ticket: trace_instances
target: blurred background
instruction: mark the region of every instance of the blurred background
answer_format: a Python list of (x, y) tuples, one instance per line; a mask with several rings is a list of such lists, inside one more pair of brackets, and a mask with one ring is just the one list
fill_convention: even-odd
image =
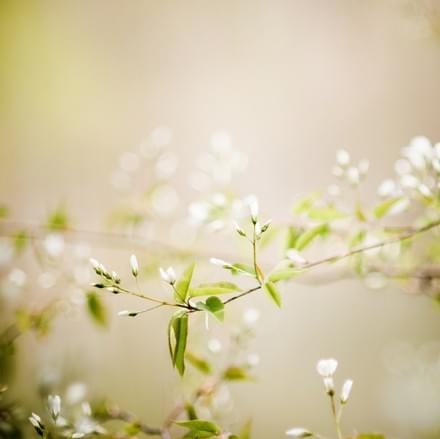
[[(180, 197), (170, 196), (184, 216), (188, 202), (198, 197), (199, 180), (189, 178), (197, 160), (220, 136), (248, 156), (247, 168), (234, 179), (234, 186), (241, 194), (257, 193), (264, 214), (282, 222), (288, 217), (292, 201), (303, 193), (331, 185), (335, 151), (344, 146), (356, 160), (369, 158), (371, 171), (362, 197), (372, 199), (381, 180), (393, 174), (393, 165), (401, 149), (413, 136), (424, 135), (439, 142), (438, 104), (440, 100), (440, 5), (435, 1), (185, 1), (1, 1), (0, 6), (0, 196), (16, 221), (39, 222), (56, 206), (65, 205), (78, 230), (101, 230), (113, 204), (123, 202), (152, 176), (126, 154), (140, 151), (151, 136), (162, 137), (179, 165), (174, 177)], [(260, 296), (250, 297), (232, 308), (231, 321), (249, 305), (261, 311), (254, 348), (260, 357), (257, 382), (235, 385), (233, 422), (253, 417), (255, 439), (283, 437), (285, 429), (297, 425), (331, 434), (332, 422), (314, 363), (321, 357), (333, 356), (341, 362), (337, 378), (354, 378), (353, 396), (342, 421), (346, 430), (378, 430), (393, 438), (440, 437), (440, 313), (426, 297), (405, 294), (393, 285), (374, 292), (358, 281), (346, 280), (326, 285), (286, 285), (281, 313)], [(160, 422), (173, 404), (177, 379), (169, 364), (166, 343), (166, 312), (160, 311), (138, 320), (111, 318), (109, 330), (96, 329), (79, 311), (57, 320), (55, 330), (46, 338), (24, 337), (19, 341), (18, 364), (12, 388), (14, 396), (35, 405), (37, 384), (44, 373), (57, 373), (71, 380), (86, 382), (91, 393), (107, 395), (152, 424)], [(106, 241), (90, 243), (92, 256), (107, 261), (123, 273), (132, 247)], [(44, 291), (30, 289), (24, 296), (10, 300), (38, 304), (45, 301)], [(108, 297), (111, 316), (127, 306), (128, 299)], [(133, 181), (114, 171), (139, 167), (139, 178)], [(203, 251), (216, 257), (219, 243), (213, 240)], [(148, 257), (148, 246), (135, 248), (140, 260)], [(156, 230), (153, 238), (169, 241)]]

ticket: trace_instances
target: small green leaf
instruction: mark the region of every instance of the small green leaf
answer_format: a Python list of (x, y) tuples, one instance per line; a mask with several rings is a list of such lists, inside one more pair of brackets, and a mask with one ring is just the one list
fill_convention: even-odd
[(199, 308), (209, 312), (215, 316), (219, 321), (223, 321), (224, 319), (224, 305), (223, 303), (218, 297), (214, 296), (210, 296), (206, 301), (205, 303), (201, 302), (200, 301), (197, 305)]
[(194, 263), (191, 263), (184, 271), (180, 279), (177, 281), (176, 285), (175, 300), (179, 303), (184, 303), (187, 297), (188, 292), (189, 288), (192, 278), (195, 265)]
[(278, 269), (273, 271), (269, 274), (268, 279), (271, 282), (275, 283), (282, 280), (287, 280), (302, 273), (304, 270), (292, 268), (286, 268), (282, 269)]
[(0, 218), (4, 218), (8, 216), (9, 212), (9, 210), (7, 206), (3, 204), (0, 204)]
[(69, 224), (67, 213), (64, 207), (60, 206), (49, 213), (46, 222), (46, 226), (51, 230), (63, 230), (68, 228)]
[(253, 266), (245, 264), (239, 263), (233, 263), (232, 266), (231, 270), (232, 274), (242, 274), (249, 275), (253, 277), (255, 277), (255, 271)]
[[(204, 420), (197, 419), (195, 420), (176, 421), (175, 424), (188, 429), (195, 432), (200, 433), (210, 433), (213, 435), (218, 435), (221, 431), (219, 426), (213, 422)], [(208, 435), (203, 437), (209, 437)]]
[(263, 286), (264, 286), (264, 289), (268, 295), (275, 303), (278, 307), (281, 307), (281, 296), (279, 292), (274, 283), (270, 281), (266, 281)]
[(211, 283), (201, 284), (189, 290), (189, 296), (192, 297), (202, 296), (209, 295), (215, 295), (231, 293), (240, 291), (239, 287), (233, 283), (227, 282), (217, 282)]
[(194, 405), (188, 402), (186, 402), (185, 405), (185, 409), (187, 416), (189, 420), (194, 420), (198, 418), (198, 416), (195, 408)]
[(89, 291), (87, 294), (87, 309), (94, 322), (101, 326), (106, 326), (107, 322), (107, 313), (105, 308), (102, 302), (100, 297), (93, 291)]
[(244, 368), (237, 366), (229, 366), (225, 371), (223, 375), (224, 379), (232, 381), (235, 380), (244, 380), (249, 378), (249, 376), (247, 372)]
[(328, 226), (326, 223), (322, 223), (315, 226), (307, 230), (299, 236), (296, 242), (295, 247), (297, 250), (301, 250), (305, 248), (314, 238), (320, 235), (323, 235), (328, 232)]
[(393, 198), (389, 198), (382, 201), (374, 207), (373, 212), (373, 213), (376, 218), (380, 218), (387, 214), (392, 207), (398, 202), (402, 200), (402, 197), (391, 197)]
[(212, 370), (210, 363), (206, 360), (191, 352), (187, 352), (186, 354), (186, 358), (190, 363), (193, 366), (201, 372), (205, 374), (210, 374)]
[(172, 325), (175, 337), (176, 343), (173, 358), (173, 362), (180, 375), (183, 376), (185, 369), (185, 354), (187, 342), (188, 330), (188, 315), (185, 311), (183, 314), (175, 318)]

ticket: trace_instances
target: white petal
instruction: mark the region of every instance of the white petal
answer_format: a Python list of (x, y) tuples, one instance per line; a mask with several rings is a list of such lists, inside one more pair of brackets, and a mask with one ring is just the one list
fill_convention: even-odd
[(291, 436), (297, 438), (303, 438), (313, 436), (313, 433), (306, 429), (298, 427), (296, 427), (286, 431), (286, 435)]
[(331, 377), (335, 372), (337, 368), (338, 364), (337, 360), (333, 359), (334, 358), (330, 358), (328, 359), (321, 359), (317, 364), (317, 370), (320, 375), (324, 377)]
[(349, 379), (345, 381), (342, 388), (340, 399), (342, 403), (346, 403), (348, 399), (352, 388), (353, 382), (351, 379)]

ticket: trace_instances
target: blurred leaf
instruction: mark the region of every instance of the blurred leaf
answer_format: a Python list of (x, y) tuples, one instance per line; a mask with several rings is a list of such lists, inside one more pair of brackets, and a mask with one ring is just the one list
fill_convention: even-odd
[(87, 294), (87, 309), (89, 314), (94, 322), (101, 326), (106, 326), (107, 322), (107, 313), (104, 305), (103, 304), (101, 299), (96, 292), (90, 290)]
[(297, 200), (292, 209), (293, 213), (297, 214), (305, 212), (309, 210), (313, 205), (317, 198), (321, 195), (317, 192), (313, 192)]
[(280, 269), (272, 271), (269, 275), (268, 278), (269, 281), (275, 283), (282, 280), (287, 280), (302, 273), (304, 270), (293, 268), (283, 268), (285, 269)]
[(239, 287), (233, 283), (229, 282), (216, 282), (214, 283), (209, 283), (201, 284), (189, 290), (189, 296), (192, 297), (202, 296), (209, 295), (215, 295), (224, 294), (228, 293), (241, 291)]
[(278, 290), (273, 282), (269, 281), (268, 281), (263, 284), (264, 289), (267, 293), (268, 295), (274, 302), (278, 307), (281, 307), (281, 296)]
[(25, 247), (28, 241), (28, 235), (26, 230), (20, 230), (16, 232), (15, 232), (12, 238), (13, 238), (14, 246), (16, 251), (18, 252), (22, 251)]
[(15, 323), (20, 332), (24, 332), (32, 327), (32, 320), (31, 316), (28, 311), (27, 311), (23, 309), (18, 309), (15, 314)]
[(63, 230), (68, 228), (69, 224), (67, 212), (64, 207), (61, 206), (50, 212), (46, 220), (46, 227), (52, 230)]
[(249, 378), (247, 371), (243, 368), (239, 366), (229, 366), (225, 371), (223, 375), (224, 379), (232, 381), (233, 380), (244, 380)]
[(195, 265), (194, 263), (191, 263), (184, 271), (181, 277), (176, 284), (175, 300), (179, 303), (184, 303), (186, 299), (188, 291), (192, 278)]
[(236, 437), (239, 439), (250, 439), (251, 432), (252, 422), (251, 420), (248, 420), (243, 426), (240, 431), (239, 435)]
[(211, 366), (209, 362), (203, 358), (202, 358), (191, 352), (187, 352), (186, 354), (186, 358), (190, 363), (192, 365), (201, 372), (205, 374), (210, 374), (212, 370)]
[(197, 303), (198, 308), (202, 309), (209, 312), (215, 316), (218, 320), (222, 322), (224, 319), (224, 304), (218, 297), (212, 296), (207, 299), (205, 303), (201, 302)]
[(328, 226), (325, 222), (321, 224), (317, 225), (307, 230), (299, 236), (296, 242), (295, 248), (298, 250), (302, 250), (303, 249), (316, 237), (320, 235), (322, 235), (328, 232)]
[(327, 221), (344, 218), (348, 215), (338, 210), (332, 206), (327, 206), (325, 207), (313, 207), (309, 209), (308, 214), (309, 218), (320, 221)]
[(366, 235), (366, 230), (365, 232), (364, 228), (353, 233), (349, 239), (348, 244), (348, 246), (350, 249), (358, 246), (361, 245), (364, 240)]
[(389, 198), (382, 201), (374, 207), (373, 212), (373, 213), (376, 218), (380, 218), (387, 214), (390, 209), (398, 202), (402, 200), (402, 197), (392, 197), (394, 198)]
[(285, 245), (285, 249), (295, 248), (296, 242), (299, 236), (302, 234), (303, 230), (299, 228), (293, 226), (289, 226), (287, 229)]
[(0, 219), (2, 219), (8, 216), (9, 215), (9, 211), (8, 207), (4, 204), (0, 204)]

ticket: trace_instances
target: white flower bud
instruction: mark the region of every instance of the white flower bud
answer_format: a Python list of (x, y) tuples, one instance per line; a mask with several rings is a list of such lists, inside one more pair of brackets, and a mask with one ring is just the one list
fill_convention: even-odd
[(358, 185), (360, 181), (360, 173), (358, 168), (354, 167), (350, 167), (347, 171), (347, 179), (350, 184), (354, 185)]
[(333, 395), (334, 393), (334, 382), (332, 377), (324, 377), (323, 380), (325, 389), (327, 394), (329, 395)]
[(317, 372), (323, 377), (332, 377), (335, 372), (337, 368), (338, 364), (337, 360), (333, 359), (334, 358), (331, 358), (327, 359), (321, 359), (317, 364)]
[(259, 222), (256, 222), (255, 225), (255, 232), (258, 238), (261, 235), (262, 231), (262, 230), (261, 226)]
[(49, 395), (48, 398), (48, 403), (50, 414), (55, 421), (58, 417), (60, 413), (61, 407), (61, 399), (59, 395)]
[(342, 389), (340, 397), (341, 404), (345, 404), (347, 402), (350, 395), (353, 383), (354, 382), (350, 379), (347, 379), (344, 383)]
[(139, 266), (138, 261), (135, 255), (133, 253), (130, 257), (130, 264), (132, 273), (134, 277), (137, 277), (139, 272)]
[(306, 429), (298, 427), (296, 427), (286, 431), (286, 435), (289, 436), (296, 438), (302, 438), (309, 437), (313, 436), (313, 433)]
[(251, 195), (247, 197), (245, 201), (248, 206), (250, 213), (252, 221), (255, 224), (257, 221), (257, 219), (259, 211), (258, 199), (255, 195)]
[(232, 268), (232, 264), (221, 259), (215, 258), (210, 258), (209, 262), (215, 265), (220, 266), (224, 268), (228, 269)]
[(102, 268), (101, 270), (102, 265), (95, 259), (94, 258), (90, 258), (89, 261), (96, 273), (96, 274), (101, 275), (102, 273)]
[(236, 223), (234, 224), (236, 232), (241, 236), (244, 237), (246, 237), (246, 234), (244, 230)]
[(130, 311), (126, 310), (122, 310), (118, 312), (118, 316), (128, 316), (130, 315)]

